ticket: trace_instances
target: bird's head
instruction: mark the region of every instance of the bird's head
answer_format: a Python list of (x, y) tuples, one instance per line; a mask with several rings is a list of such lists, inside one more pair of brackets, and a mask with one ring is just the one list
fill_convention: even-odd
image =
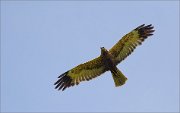
[(101, 55), (103, 56), (108, 54), (108, 51), (103, 47), (99, 48), (101, 49)]

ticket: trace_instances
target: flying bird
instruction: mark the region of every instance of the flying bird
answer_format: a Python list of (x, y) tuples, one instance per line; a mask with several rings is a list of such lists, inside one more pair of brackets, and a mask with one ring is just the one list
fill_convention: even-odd
[(124, 85), (127, 79), (123, 74), (117, 67), (117, 65), (133, 52), (135, 48), (139, 45), (141, 45), (142, 42), (150, 36), (154, 34), (152, 33), (156, 30), (153, 30), (154, 27), (150, 24), (145, 26), (145, 24), (139, 26), (124, 36), (112, 47), (109, 51), (103, 47), (99, 48), (101, 49), (101, 53), (100, 56), (92, 60), (85, 63), (79, 65), (67, 71), (59, 76), (57, 81), (54, 83), (55, 87), (55, 89), (62, 90), (62, 91), (72, 86), (77, 85), (82, 81), (87, 81), (91, 80), (91, 79), (99, 76), (107, 71), (110, 71), (112, 74), (113, 79), (116, 87), (123, 85)]

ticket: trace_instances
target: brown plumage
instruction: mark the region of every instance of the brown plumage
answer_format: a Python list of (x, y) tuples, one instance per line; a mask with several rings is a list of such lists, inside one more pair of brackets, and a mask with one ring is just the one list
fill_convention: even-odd
[(69, 87), (76, 85), (77, 85), (82, 81), (86, 81), (91, 80), (91, 79), (101, 75), (102, 74), (107, 71), (111, 71), (115, 84), (115, 86), (119, 86), (124, 85), (127, 79), (122, 73), (116, 66), (129, 55), (133, 52), (135, 48), (139, 45), (147, 38), (152, 35), (154, 35), (152, 33), (154, 32), (153, 27), (151, 24), (146, 26), (143, 24), (130, 32), (124, 36), (108, 51), (103, 47), (101, 47), (101, 55), (98, 57), (92, 60), (85, 63), (81, 64), (66, 72), (59, 76), (57, 81), (54, 84), (56, 89), (61, 90), (61, 89), (64, 90)]

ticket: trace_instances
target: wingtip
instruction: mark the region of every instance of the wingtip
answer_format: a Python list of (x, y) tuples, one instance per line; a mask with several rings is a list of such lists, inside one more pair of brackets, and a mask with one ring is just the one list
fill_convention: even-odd
[[(154, 28), (155, 27), (151, 25), (153, 24), (150, 24), (142, 27), (141, 26), (136, 29), (139, 33), (140, 37), (145, 38), (149, 37), (147, 36), (152, 36), (154, 31), (155, 31)], [(143, 25), (144, 25), (144, 24), (143, 23)]]
[(134, 29), (136, 30), (140, 29), (144, 27), (149, 28), (153, 28), (155, 27), (151, 25), (153, 24), (149, 24), (147, 25), (143, 24), (139, 26)]
[(137, 30), (145, 26), (145, 24), (143, 24), (141, 25), (134, 29)]
[(65, 89), (71, 86), (71, 84), (72, 80), (70, 76), (68, 76), (68, 71), (64, 73), (58, 77), (59, 79), (53, 84), (56, 85), (55, 88), (56, 89), (64, 91)]

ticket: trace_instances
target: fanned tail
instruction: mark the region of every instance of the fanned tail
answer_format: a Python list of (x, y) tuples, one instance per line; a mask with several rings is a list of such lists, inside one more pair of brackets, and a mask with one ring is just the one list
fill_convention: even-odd
[(116, 68), (113, 72), (113, 70), (111, 70), (112, 76), (114, 80), (115, 86), (117, 87), (125, 84), (125, 83), (127, 79), (117, 67)]

